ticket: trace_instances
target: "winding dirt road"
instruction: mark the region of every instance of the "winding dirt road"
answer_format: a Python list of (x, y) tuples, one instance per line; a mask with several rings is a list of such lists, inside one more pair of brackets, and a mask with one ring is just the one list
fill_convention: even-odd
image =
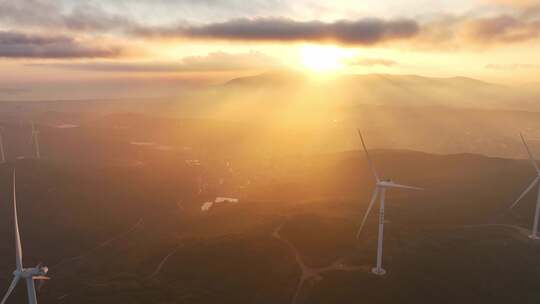
[(513, 225), (505, 224), (480, 224), (478, 225), (472, 225), (464, 226), (464, 228), (474, 228), (493, 227), (498, 227), (509, 228), (515, 230), (519, 233), (520, 236), (523, 236), (530, 241), (529, 236), (531, 233), (531, 231), (522, 227)]
[(50, 267), (50, 269), (57, 268), (62, 265), (68, 262), (73, 261), (80, 260), (86, 258), (87, 256), (103, 247), (110, 245), (112, 243), (125, 237), (139, 228), (143, 226), (143, 220), (141, 217), (131, 228), (105, 241), (101, 243), (89, 250), (77, 256), (66, 258), (62, 260), (56, 264)]
[(169, 258), (171, 257), (180, 249), (181, 245), (178, 245), (163, 258), (157, 266), (153, 273), (148, 276), (147, 279), (152, 278), (158, 275), (161, 271), (163, 267)]
[(273, 237), (279, 240), (287, 245), (293, 254), (298, 265), (301, 271), (301, 275), (291, 303), (294, 304), (298, 303), (303, 288), (306, 283), (310, 283), (312, 288), (316, 281), (319, 281), (323, 279), (322, 273), (336, 271), (368, 271), (367, 267), (344, 265), (344, 258), (337, 259), (337, 260), (328, 266), (313, 268), (305, 264), (299, 251), (291, 242), (283, 238), (280, 234), (280, 232), (284, 224), (282, 224), (276, 228), (273, 233)]

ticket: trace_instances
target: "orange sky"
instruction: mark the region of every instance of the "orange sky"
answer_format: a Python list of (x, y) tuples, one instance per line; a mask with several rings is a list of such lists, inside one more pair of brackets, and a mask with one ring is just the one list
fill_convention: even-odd
[[(466, 76), (499, 83), (536, 82), (540, 75), (540, 0), (508, 1), (503, 0), (391, 1), (364, 1), (340, 0), (336, 1), (308, 0), (293, 1), (259, 0), (249, 2), (236, 0), (204, 0), (148, 1), (126, 0), (110, 1), (98, 0), (81, 2), (72, 0), (3, 0), (0, 5), (0, 100), (48, 97), (61, 98), (63, 89), (67, 92), (75, 87), (99, 88), (102, 84), (138, 82), (163, 80), (167, 83), (190, 85), (219, 82), (237, 76), (255, 74), (278, 69), (295, 69), (314, 74), (337, 73), (371, 73), (414, 74), (437, 77)], [(46, 92), (47, 86), (57, 91), (52, 95)]]

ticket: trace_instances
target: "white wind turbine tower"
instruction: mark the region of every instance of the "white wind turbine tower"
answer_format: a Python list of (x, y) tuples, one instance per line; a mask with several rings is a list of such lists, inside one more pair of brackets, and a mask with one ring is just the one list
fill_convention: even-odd
[(5, 163), (6, 160), (4, 146), (4, 138), (3, 133), (4, 129), (0, 127), (0, 157), (1, 163)]
[(382, 267), (383, 240), (384, 226), (384, 218), (385, 198), (386, 190), (392, 188), (415, 190), (424, 190), (421, 188), (403, 185), (395, 183), (390, 179), (385, 180), (381, 180), (378, 175), (372, 162), (360, 131), (358, 131), (366, 156), (368, 162), (376, 183), (375, 188), (366, 212), (357, 233), (357, 238), (358, 238), (363, 228), (369, 214), (378, 196), (380, 195), (379, 218), (379, 225), (378, 238), (376, 267), (372, 268), (372, 273), (382, 276), (387, 273)]
[(50, 278), (46, 276), (48, 268), (39, 264), (35, 267), (31, 268), (24, 268), (22, 260), (22, 250), (19, 230), (17, 213), (16, 200), (15, 171), (13, 174), (13, 203), (14, 217), (15, 239), (16, 261), (16, 270), (13, 272), (14, 278), (5, 296), (0, 304), (4, 304), (16, 286), (20, 279), (24, 279), (26, 282), (28, 298), (28, 304), (37, 304), (36, 290), (34, 280), (47, 280)]
[(41, 159), (41, 156), (39, 142), (39, 135), (40, 131), (35, 128), (35, 124), (36, 123), (32, 122), (32, 137), (35, 150), (35, 155), (37, 159)]
[[(529, 159), (534, 167), (536, 171), (537, 175), (530, 184), (517, 199), (509, 208), (512, 209), (522, 200), (525, 195), (537, 185), (540, 180), (540, 169), (538, 165), (534, 159), (530, 150), (522, 134), (520, 132), (520, 136), (523, 143), (527, 152)], [(535, 215), (531, 235), (528, 237), (531, 239), (536, 240), (540, 239), (540, 237), (537, 235), (538, 231), (538, 221), (540, 210), (540, 187), (539, 187), (536, 206), (535, 211)]]

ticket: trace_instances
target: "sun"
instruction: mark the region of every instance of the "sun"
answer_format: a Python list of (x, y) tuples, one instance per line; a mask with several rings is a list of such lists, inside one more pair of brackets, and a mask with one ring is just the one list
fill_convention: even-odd
[(340, 48), (332, 46), (327, 46), (309, 45), (307, 46), (303, 46), (300, 50), (300, 58), (302, 67), (308, 70), (319, 73), (328, 72), (336, 72), (345, 68), (344, 59), (350, 56), (349, 52)]

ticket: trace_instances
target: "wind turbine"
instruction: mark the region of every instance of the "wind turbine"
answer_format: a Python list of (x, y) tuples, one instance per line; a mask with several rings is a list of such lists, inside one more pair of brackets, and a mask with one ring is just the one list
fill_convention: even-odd
[(37, 159), (41, 159), (41, 156), (39, 142), (39, 135), (40, 131), (35, 128), (35, 124), (36, 123), (32, 122), (32, 133), (31, 137), (32, 137), (35, 150), (35, 155)]
[(378, 196), (380, 195), (379, 218), (379, 226), (378, 235), (377, 254), (376, 267), (372, 268), (372, 273), (381, 276), (386, 274), (386, 272), (382, 267), (383, 240), (384, 228), (384, 219), (385, 197), (387, 189), (393, 188), (415, 190), (424, 190), (421, 188), (403, 185), (395, 183), (390, 179), (384, 180), (380, 179), (371, 160), (363, 138), (361, 133), (358, 129), (359, 138), (360, 137), (365, 154), (376, 183), (375, 188), (366, 212), (357, 233), (357, 238), (359, 237), (369, 214)]
[(6, 160), (4, 146), (4, 138), (3, 134), (4, 128), (2, 127), (0, 127), (0, 157), (1, 163), (5, 163)]
[[(523, 143), (527, 152), (529, 159), (534, 167), (536, 171), (537, 175), (530, 184), (517, 199), (510, 207), (509, 209), (512, 209), (517, 206), (520, 201), (522, 200), (525, 195), (537, 185), (540, 180), (540, 169), (538, 165), (534, 159), (530, 150), (522, 134), (520, 132), (520, 136)], [(531, 235), (528, 235), (530, 239), (536, 240), (540, 239), (540, 238), (537, 234), (538, 230), (538, 221), (540, 210), (540, 187), (539, 187), (536, 206), (535, 211), (535, 215)]]
[(31, 268), (24, 268), (22, 260), (22, 250), (19, 230), (17, 213), (16, 200), (15, 171), (13, 172), (13, 204), (14, 216), (15, 238), (16, 262), (16, 269), (13, 273), (14, 277), (12, 282), (5, 296), (0, 304), (4, 304), (16, 286), (20, 279), (24, 279), (26, 282), (28, 298), (28, 304), (37, 304), (36, 290), (34, 280), (46, 280), (50, 279), (46, 275), (48, 271), (48, 267), (39, 264), (35, 267)]

